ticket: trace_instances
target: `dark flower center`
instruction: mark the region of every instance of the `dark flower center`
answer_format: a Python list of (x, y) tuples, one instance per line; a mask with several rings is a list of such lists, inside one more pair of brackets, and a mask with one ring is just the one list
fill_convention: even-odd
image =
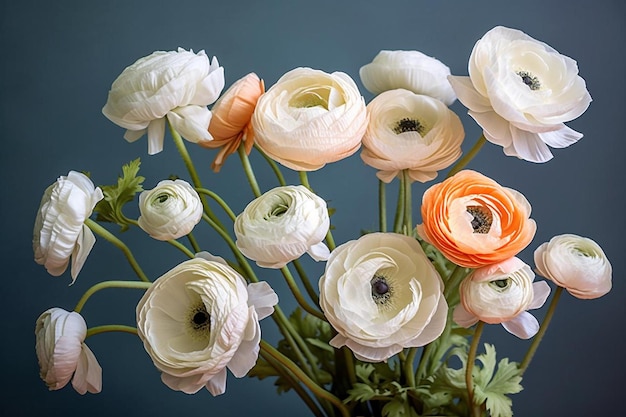
[(168, 200), (169, 196), (169, 194), (165, 193), (161, 193), (163, 194), (159, 194), (156, 198), (156, 201), (159, 203), (163, 203)]
[(194, 330), (203, 331), (210, 331), (210, 316), (207, 311), (203, 303), (196, 307), (192, 313), (191, 318), (191, 324)]
[(506, 278), (504, 279), (494, 280), (489, 282), (489, 285), (493, 288), (498, 291), (500, 291), (504, 290), (510, 286), (511, 280), (510, 278)]
[(519, 75), (525, 85), (527, 85), (530, 89), (534, 91), (539, 89), (541, 88), (541, 84), (538, 78), (530, 73), (525, 71), (519, 71), (515, 74)]
[(392, 294), (392, 288), (389, 284), (384, 276), (375, 275), (370, 281), (371, 287), (371, 295), (373, 300), (376, 304), (381, 305), (385, 304), (390, 298)]
[(491, 227), (493, 221), (493, 217), (490, 210), (487, 209), (482, 206), (467, 206), (466, 211), (472, 215), (471, 225), (474, 233), (487, 234)]
[(393, 128), (394, 133), (398, 134), (406, 132), (414, 131), (422, 134), (424, 130), (424, 127), (418, 120), (414, 119), (404, 118), (397, 122), (397, 124)]

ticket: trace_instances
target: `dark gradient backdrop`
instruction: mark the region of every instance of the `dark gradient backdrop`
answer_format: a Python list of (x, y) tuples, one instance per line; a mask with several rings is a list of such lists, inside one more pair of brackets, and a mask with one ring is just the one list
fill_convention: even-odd
[[(145, 138), (131, 145), (122, 140), (123, 131), (101, 115), (110, 84), (124, 67), (155, 50), (171, 50), (180, 46), (216, 55), (225, 69), (227, 85), (253, 70), (270, 86), (285, 72), (300, 65), (352, 74), (368, 101), (372, 97), (362, 88), (357, 71), (381, 49), (416, 49), (439, 58), (457, 75), (467, 75), (467, 61), (475, 40), (497, 24), (520, 29), (576, 59), (594, 101), (587, 112), (569, 125), (586, 136), (568, 149), (556, 150), (554, 160), (539, 166), (504, 156), (500, 148), (489, 143), (470, 166), (525, 194), (531, 203), (539, 232), (522, 257), (532, 263), (532, 250), (555, 234), (570, 232), (590, 237), (601, 243), (614, 267), (614, 289), (600, 300), (582, 301), (564, 294), (552, 326), (524, 380), (524, 391), (514, 397), (516, 417), (619, 415), (626, 368), (624, 332), (626, 289), (624, 282), (624, 142), (625, 10), (623, 1), (420, 1), (416, 0), (364, 1), (55, 1), (4, 1), (0, 2), (1, 96), (0, 127), (3, 148), (0, 152), (2, 187), (0, 208), (2, 284), (0, 303), (3, 313), (0, 352), (3, 386), (0, 392), (0, 415), (7, 416), (145, 416), (196, 415), (219, 416), (263, 415), (294, 416), (307, 414), (295, 395), (277, 396), (271, 382), (229, 377), (227, 394), (213, 399), (206, 390), (192, 396), (170, 390), (162, 384), (138, 338), (125, 334), (97, 335), (87, 341), (104, 369), (102, 394), (80, 396), (70, 387), (50, 393), (39, 378), (34, 346), (34, 323), (39, 314), (53, 305), (71, 309), (87, 287), (100, 280), (132, 278), (132, 272), (120, 252), (100, 237), (75, 285), (69, 288), (69, 273), (56, 279), (34, 262), (31, 248), (32, 224), (44, 188), (71, 169), (89, 171), (96, 184), (113, 183), (122, 164), (141, 155), (148, 189), (172, 173), (188, 177), (169, 138), (162, 154), (149, 157)], [(308, 176), (318, 193), (338, 209), (333, 221), (338, 244), (358, 236), (360, 229), (376, 226), (375, 171), (365, 166), (356, 155)], [(238, 212), (251, 197), (236, 158), (230, 159), (219, 176), (209, 172), (213, 152), (189, 146), (206, 185), (220, 192)], [(141, 293), (133, 290), (108, 290), (95, 295), (83, 311), (89, 325), (134, 322), (134, 305)], [(172, 247), (155, 244), (135, 229), (122, 236), (148, 273), (155, 278), (183, 259)], [(490, 326), (483, 341), (497, 343), (498, 351), (520, 361), (527, 345), (497, 326)], [(466, 150), (481, 133), (458, 102), (452, 106), (466, 124)], [(229, 254), (214, 235), (199, 235), (202, 245), (216, 254)], [(283, 299), (286, 311), (291, 307), (286, 290), (273, 275), (269, 278)], [(419, 221), (419, 197), (426, 186), (414, 185), (414, 218)], [(270, 340), (276, 339), (272, 321), (266, 320), (261, 327)], [(260, 168), (258, 177), (266, 190), (271, 184), (271, 174)], [(321, 265), (311, 266), (312, 276), (320, 274)]]

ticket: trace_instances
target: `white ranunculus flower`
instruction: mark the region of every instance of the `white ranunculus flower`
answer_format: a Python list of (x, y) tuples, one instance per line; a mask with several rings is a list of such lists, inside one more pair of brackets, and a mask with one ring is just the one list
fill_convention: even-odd
[(358, 150), (367, 125), (367, 114), (364, 100), (353, 80), (346, 74), (341, 72), (327, 73), (309, 68), (296, 68), (283, 75), (268, 91), (259, 98), (252, 120), (256, 143), (268, 156), (291, 169), (305, 171), (317, 170), (326, 164), (348, 157)]
[(370, 121), (364, 137), (361, 157), (365, 163), (379, 170), (377, 177), (383, 181), (389, 183), (404, 170), (408, 170), (409, 176), (413, 181), (425, 182), (436, 178), (438, 170), (445, 169), (460, 157), (464, 133), (463, 125), (457, 115), (442, 102), (429, 96), (416, 94), (403, 88), (383, 92), (372, 100), (367, 106)]
[(501, 262), (476, 269), (465, 278), (459, 288), (461, 303), (454, 309), (453, 318), (456, 323), (464, 327), (469, 327), (479, 321), (491, 324), (502, 324), (507, 331), (523, 339), (527, 339), (535, 335), (539, 329), (539, 324), (534, 316), (525, 310), (538, 309), (544, 304), (550, 292), (550, 288), (545, 281), (533, 282), (535, 275), (529, 266), (516, 257)]
[(180, 48), (176, 51), (157, 51), (148, 56), (141, 58), (123, 71), (113, 83), (110, 89), (107, 102), (102, 110), (103, 114), (117, 125), (127, 129), (125, 139), (132, 142), (148, 133), (148, 154), (155, 154), (162, 151), (165, 131), (165, 118), (187, 140), (195, 143), (213, 139), (207, 130), (211, 119), (211, 113), (206, 106), (216, 101), (225, 84), (223, 69), (214, 56), (210, 63), (204, 50), (196, 54)]
[(186, 235), (192, 231), (195, 226), (202, 219), (203, 207), (200, 197), (193, 187), (185, 181), (179, 179), (174, 181), (170, 180), (160, 181), (155, 188), (143, 191), (139, 197), (139, 207), (141, 215), (138, 220), (139, 226), (153, 238), (164, 241), (178, 238)]
[(587, 109), (591, 101), (584, 79), (579, 76), (576, 61), (559, 53), (548, 45), (532, 38), (521, 31), (502, 27), (495, 27), (485, 34), (475, 45), (469, 60), (469, 76), (449, 76), (450, 81), (460, 101), (469, 109), (469, 113), (482, 128), (486, 140), (503, 147), (505, 154), (533, 162), (545, 162), (553, 158), (548, 146), (563, 149), (579, 140), (583, 135), (567, 127), (563, 123), (575, 119)]
[(448, 308), (442, 292), (444, 287), (442, 280), (415, 238), (393, 233), (371, 233), (339, 246), (331, 252), (324, 274), (319, 280), (320, 296), (320, 306), (329, 322), (338, 333), (329, 343), (336, 348), (348, 346), (359, 360), (370, 362), (385, 361), (406, 347), (419, 347), (431, 342), (440, 336), (445, 326)]
[(538, 273), (558, 285), (565, 288), (572, 295), (581, 299), (596, 299), (606, 294), (612, 289), (612, 267), (601, 247), (593, 240), (572, 234), (564, 234), (553, 237), (549, 242), (545, 242), (536, 249), (534, 255), (534, 260)]
[(226, 367), (238, 378), (244, 377), (255, 364), (258, 356), (261, 333), (259, 321), (273, 313), (273, 307), (278, 301), (276, 294), (266, 282), (246, 284), (244, 279), (222, 259), (201, 252), (196, 258), (183, 262), (157, 279), (140, 300), (136, 309), (138, 334), (154, 364), (162, 373), (162, 381), (172, 389), (191, 394), (205, 387), (215, 396), (224, 393), (226, 388)]
[(84, 174), (71, 170), (68, 175), (59, 177), (56, 182), (47, 188), (42, 198), (35, 221), (33, 233), (33, 242), (34, 258), (37, 263), (44, 266), (49, 273), (54, 276), (59, 276), (66, 270), (71, 256), (72, 260), (71, 271), (72, 283), (74, 282), (95, 242), (95, 237), (92, 231), (84, 224), (91, 214), (97, 202), (103, 198), (103, 193), (99, 187), (95, 187), (92, 181)]
[(75, 312), (69, 312), (60, 308), (51, 308), (40, 315), (37, 320), (35, 329), (36, 339), (36, 352), (40, 368), (40, 375), (51, 391), (63, 388), (71, 380), (74, 388), (79, 394), (92, 393), (100, 393), (102, 384), (102, 370), (94, 355), (84, 342), (87, 331), (87, 326), (82, 316)]
[(330, 223), (326, 202), (321, 198), (302, 185), (278, 187), (268, 191), (248, 204), (242, 213), (236, 217), (234, 228), (237, 248), (247, 257), (255, 261), (259, 266), (267, 268), (279, 268), (307, 253), (317, 261), (328, 259), (329, 250), (323, 241), (329, 229)]
[(405, 89), (415, 93), (436, 98), (449, 106), (456, 100), (456, 95), (447, 78), (451, 73), (449, 67), (435, 58), (426, 55), (419, 51), (387, 50), (382, 50), (376, 56), (372, 62), (360, 68), (359, 74), (362, 82), (366, 89), (374, 94), (379, 94), (385, 91), (396, 89)]

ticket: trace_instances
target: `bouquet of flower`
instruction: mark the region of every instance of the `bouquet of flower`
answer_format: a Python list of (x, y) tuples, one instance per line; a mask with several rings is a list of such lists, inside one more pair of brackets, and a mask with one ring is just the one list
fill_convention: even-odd
[[(139, 279), (99, 282), (86, 291), (71, 312), (57, 307), (45, 311), (36, 322), (36, 351), (42, 378), (52, 391), (70, 382), (79, 394), (101, 392), (102, 368), (84, 340), (92, 335), (113, 331), (137, 334), (167, 387), (190, 394), (206, 389), (214, 396), (226, 392), (227, 369), (236, 377), (274, 378), (279, 393), (293, 390), (315, 416), (512, 416), (510, 395), (522, 390), (521, 380), (548, 326), (563, 288), (579, 299), (597, 299), (611, 290), (612, 268), (600, 246), (589, 238), (564, 233), (536, 247), (533, 267), (516, 256), (533, 241), (537, 225), (531, 217), (531, 204), (522, 193), (465, 167), (486, 142), (502, 146), (506, 155), (541, 164), (553, 158), (549, 148), (566, 148), (583, 136), (564, 124), (585, 112), (591, 100), (575, 61), (518, 30), (496, 26), (477, 41), (469, 59), (469, 76), (453, 76), (443, 62), (416, 51), (382, 51), (359, 71), (361, 82), (375, 97), (367, 104), (348, 74), (296, 67), (267, 89), (255, 73), (248, 74), (224, 91), (224, 70), (215, 58), (185, 50), (155, 52), (128, 66), (113, 83), (102, 114), (126, 130), (125, 139), (133, 142), (147, 134), (149, 154), (161, 153), (167, 129), (185, 164), (189, 176), (164, 178), (152, 189), (144, 189), (139, 159), (128, 162), (114, 184), (96, 186), (86, 174), (72, 170), (45, 190), (32, 234), (35, 260), (54, 276), (64, 274), (71, 260), (71, 280), (76, 280), (98, 236), (120, 248)], [(332, 210), (309, 182), (306, 174), (359, 152), (363, 162), (377, 170), (379, 228), (336, 244), (332, 235)], [(204, 187), (184, 141), (217, 151), (211, 167), (217, 174), (231, 154), (237, 153), (255, 199), (237, 213), (213, 190)], [(93, 293), (105, 288), (133, 288), (145, 291), (136, 308), (136, 326), (106, 325), (88, 328), (80, 311)], [(182, 261), (159, 277), (148, 277), (118, 233), (135, 226), (180, 251)], [(520, 363), (497, 357), (494, 345), (479, 343), (484, 324), (500, 324), (514, 336), (533, 341)], [(484, 132), (471, 150), (462, 156), (464, 129), (459, 117), (448, 107), (458, 98)], [(270, 283), (257, 278), (261, 270), (282, 275), (299, 307), (286, 316)], [(258, 153), (276, 176), (276, 188), (260, 189), (249, 153)], [(435, 181), (444, 169), (448, 173), (421, 195), (421, 223), (412, 221), (412, 183)], [(230, 253), (214, 253), (193, 236), (210, 232), (227, 243)], [(282, 338), (273, 345), (262, 338), (260, 320), (269, 317), (274, 321)], [(305, 255), (325, 265), (322, 277), (310, 277), (299, 258)], [(388, 214), (386, 184), (399, 181), (395, 211)], [(551, 286), (535, 273), (556, 286), (542, 324), (528, 311), (541, 307), (550, 296)], [(136, 220), (124, 215), (124, 205), (138, 203), (140, 215)], [(299, 185), (286, 183), (284, 168), (298, 172)]]

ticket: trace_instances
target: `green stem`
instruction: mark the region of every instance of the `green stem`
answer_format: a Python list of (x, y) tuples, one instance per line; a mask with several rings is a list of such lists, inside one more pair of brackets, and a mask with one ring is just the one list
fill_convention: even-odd
[(476, 326), (473, 338), (469, 350), (466, 369), (465, 378), (468, 396), (468, 405), (472, 413), (473, 417), (480, 417), (480, 408), (474, 402), (474, 388), (472, 372), (476, 358), (477, 349), (484, 325), (484, 322), (480, 321)]
[(466, 268), (457, 265), (447, 279), (445, 283), (444, 296), (450, 305), (452, 292), (458, 289), (459, 285), (468, 274)]
[(94, 285), (87, 290), (80, 299), (74, 309), (75, 312), (80, 313), (80, 312), (89, 298), (95, 293), (103, 289), (110, 288), (144, 289), (142, 290), (146, 290), (153, 284), (149, 282), (126, 281), (120, 280), (112, 280), (110, 281), (103, 281), (99, 283)]
[(187, 233), (187, 237), (193, 249), (196, 253), (201, 252), (201, 249), (199, 245), (192, 232), (191, 231), (188, 235)]
[(417, 351), (417, 347), (410, 347), (408, 351), (404, 364), (405, 370), (404, 368), (408, 387), (414, 387), (416, 386), (414, 366), (414, 362)]
[(281, 267), (281, 271), (290, 289), (299, 305), (307, 312), (312, 315), (324, 321), (326, 321), (324, 314), (314, 308), (307, 303), (299, 289), (292, 275), (287, 266)]
[(259, 187), (247, 154), (246, 155), (245, 149), (243, 141), (238, 148), (238, 153), (245, 173), (253, 192), (254, 196), (257, 197), (261, 196), (261, 192)]
[(203, 194), (208, 196), (217, 202), (220, 206), (226, 213), (232, 221), (235, 221), (236, 217), (234, 213), (228, 205), (219, 195), (212, 191), (204, 188), (196, 188), (196, 190), (199, 194)]
[(171, 240), (166, 241), (170, 244), (175, 247), (181, 251), (187, 256), (190, 258), (194, 258), (195, 254), (182, 244), (176, 240)]
[(473, 146), (468, 153), (461, 158), (450, 170), (445, 178), (449, 178), (464, 168), (476, 155), (480, 150), (486, 141), (484, 134), (481, 135)]
[(379, 226), (382, 233), (387, 231), (386, 196), (386, 184), (381, 180), (379, 180), (379, 188), (378, 186), (379, 193)]
[(395, 233), (401, 233), (402, 229), (402, 223), (404, 218), (405, 196), (404, 177), (402, 176), (400, 180), (400, 184), (398, 190), (398, 197), (396, 207), (396, 211), (394, 221), (394, 229), (393, 229)]
[(311, 299), (317, 305), (319, 305), (319, 296), (310, 282), (306, 273), (298, 258), (292, 262), (295, 267), (300, 279), (304, 286), (307, 293)]
[(405, 235), (411, 236), (414, 228), (412, 221), (412, 211), (411, 190), (411, 186), (412, 182), (408, 174), (408, 169), (404, 169), (403, 172), (404, 200), (404, 227), (403, 227)]
[(91, 336), (103, 333), (112, 332), (122, 332), (137, 335), (137, 330), (135, 327), (124, 325), (103, 325), (99, 326), (96, 326), (88, 329), (86, 334), (86, 338), (89, 338)]
[(563, 289), (562, 287), (557, 287), (555, 291), (547, 312), (537, 334), (535, 336), (523, 360), (520, 365), (520, 377), (526, 371), (534, 355), (546, 332), (552, 318), (554, 314)]
[(313, 191), (310, 184), (308, 180), (308, 177), (306, 171), (298, 171), (301, 184), (311, 191), (312, 193)]
[(279, 361), (269, 354), (262, 350), (260, 352), (261, 357), (273, 367), (282, 378), (286, 380), (311, 411), (316, 417), (324, 417), (324, 413), (319, 408), (315, 402), (304, 388), (300, 384), (297, 378)]
[(423, 351), (421, 356), (416, 374), (417, 376), (417, 381), (421, 383), (421, 382), (426, 376), (426, 369), (429, 364), (430, 358), (432, 354), (431, 352), (435, 347), (435, 343), (431, 342), (423, 348)]
[(343, 417), (350, 417), (349, 411), (340, 399), (320, 386), (301, 370), (296, 364), (265, 341), (261, 339), (260, 344), (261, 350), (265, 352), (281, 363), (292, 373), (316, 396), (329, 401), (340, 411)]
[[(174, 142), (178, 150), (189, 173), (195, 188), (198, 189), (203, 188), (201, 181), (181, 136), (173, 127), (170, 123), (168, 123), (169, 129)], [(206, 214), (210, 217), (223, 229), (224, 227), (212, 212), (204, 196), (200, 195), (201, 200)]]
[(282, 173), (279, 168), (278, 164), (275, 163), (275, 161), (268, 157), (266, 153), (264, 152), (255, 144), (254, 146), (255, 148), (262, 156), (270, 166), (276, 176), (278, 181), (281, 186), (286, 186), (286, 182)]
[(104, 238), (117, 247), (123, 252), (131, 266), (141, 281), (149, 282), (150, 281), (145, 274), (135, 259), (130, 250), (122, 241), (106, 229), (92, 219), (89, 218), (85, 220), (85, 224), (95, 233), (99, 235)]

